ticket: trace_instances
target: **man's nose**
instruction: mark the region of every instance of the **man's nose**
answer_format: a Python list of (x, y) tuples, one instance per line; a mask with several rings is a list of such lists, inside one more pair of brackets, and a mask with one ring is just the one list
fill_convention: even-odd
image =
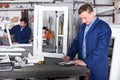
[(81, 20), (83, 21), (81, 22), (86, 23), (86, 20), (84, 19)]

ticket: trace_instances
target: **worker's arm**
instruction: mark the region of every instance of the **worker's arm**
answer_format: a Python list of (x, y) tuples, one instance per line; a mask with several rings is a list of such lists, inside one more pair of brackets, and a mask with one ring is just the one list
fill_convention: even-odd
[(80, 43), (79, 45), (79, 34), (80, 28), (79, 30), (76, 37), (75, 38), (72, 43), (71, 46), (68, 51), (67, 56), (69, 56), (72, 61), (74, 59), (76, 54), (78, 53)]
[[(14, 34), (15, 33), (15, 29), (17, 25), (15, 26), (12, 27), (14, 28), (9, 29), (10, 34)], [(5, 32), (8, 32), (6, 31), (8, 30), (4, 29)]]

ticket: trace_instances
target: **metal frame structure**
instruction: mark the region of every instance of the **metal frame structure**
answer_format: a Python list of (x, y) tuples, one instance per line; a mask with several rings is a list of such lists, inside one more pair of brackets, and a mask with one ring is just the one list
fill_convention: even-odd
[(117, 25), (113, 24), (115, 25), (110, 25), (112, 30), (112, 38), (114, 38), (115, 42), (114, 40), (113, 52), (111, 64), (110, 72), (110, 76), (109, 80), (120, 80), (120, 75), (119, 77), (120, 71), (120, 37), (119, 32), (120, 34), (120, 28), (119, 27), (120, 25)]

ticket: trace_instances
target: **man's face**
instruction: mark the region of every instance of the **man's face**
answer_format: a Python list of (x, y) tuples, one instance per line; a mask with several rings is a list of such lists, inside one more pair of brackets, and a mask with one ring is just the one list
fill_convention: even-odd
[(21, 21), (20, 24), (21, 27), (23, 27), (27, 24), (23, 21)]
[(92, 21), (94, 18), (94, 13), (92, 12), (89, 13), (88, 11), (85, 11), (83, 12), (79, 15), (82, 20), (82, 22), (86, 24), (87, 25), (89, 25)]

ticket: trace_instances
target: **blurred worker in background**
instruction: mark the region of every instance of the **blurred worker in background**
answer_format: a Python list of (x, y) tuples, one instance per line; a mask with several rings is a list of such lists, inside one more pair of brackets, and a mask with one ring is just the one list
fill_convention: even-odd
[[(31, 30), (28, 25), (28, 19), (25, 17), (24, 17), (20, 19), (20, 24), (15, 26), (13, 26), (13, 28), (9, 30), (11, 35), (12, 33), (14, 35), (13, 40), (13, 44), (15, 44), (19, 43), (20, 44), (29, 43), (29, 42), (31, 35)], [(6, 32), (6, 28), (4, 31)]]

